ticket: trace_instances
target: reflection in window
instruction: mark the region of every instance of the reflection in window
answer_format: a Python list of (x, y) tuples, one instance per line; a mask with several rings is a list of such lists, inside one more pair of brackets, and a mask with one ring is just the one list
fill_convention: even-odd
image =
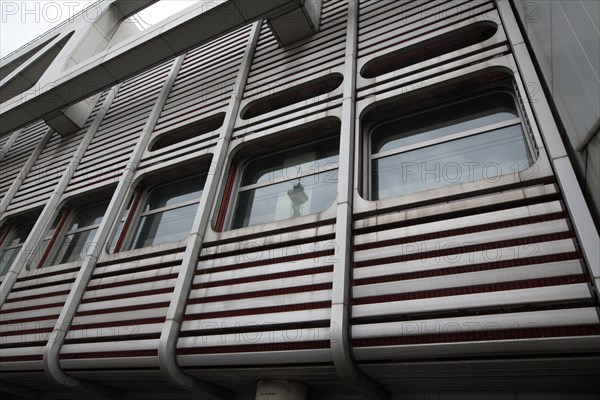
[(7, 231), (6, 237), (4, 239), (0, 244), (0, 276), (5, 275), (8, 271), (18, 255), (34, 224), (33, 222), (17, 226)]
[(68, 229), (59, 244), (50, 261), (50, 265), (54, 265), (84, 260), (93, 243), (93, 239), (105, 213), (108, 203), (103, 203), (78, 210), (71, 214), (71, 220)]
[(131, 239), (129, 249), (134, 249), (158, 245), (163, 243), (179, 241), (189, 236), (196, 213), (206, 178), (206, 174), (155, 187), (148, 192), (136, 227)]
[(510, 93), (496, 92), (380, 125), (373, 130), (371, 138), (371, 199), (375, 200), (449, 186), (454, 184), (485, 179), (493, 181), (502, 175), (522, 170), (533, 164), (514, 99)]
[(336, 138), (254, 159), (248, 162), (243, 171), (231, 228), (239, 228), (297, 217), (321, 212), (328, 208), (337, 196), (338, 142)]

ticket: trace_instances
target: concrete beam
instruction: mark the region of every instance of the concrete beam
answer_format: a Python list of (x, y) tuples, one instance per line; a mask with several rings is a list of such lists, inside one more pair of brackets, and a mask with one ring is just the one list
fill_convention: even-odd
[(305, 0), (301, 6), (292, 10), (285, 14), (269, 20), (268, 24), (280, 45), (286, 46), (311, 36), (319, 30), (321, 12), (322, 0)]
[(207, 11), (201, 3), (183, 13), (178, 14), (159, 23), (137, 36), (91, 58), (62, 73), (54, 79), (50, 88), (36, 87), (2, 104), (0, 134), (6, 133), (22, 127), (30, 122), (56, 113), (56, 112), (172, 58), (254, 21), (260, 19), (272, 20), (302, 8), (306, 8), (306, 0), (256, 0), (252, 2), (246, 2), (242, 0), (229, 0)]
[(131, 16), (159, 1), (160, 0), (118, 0), (114, 2), (114, 6), (119, 12), (122, 16), (124, 18)]
[(83, 128), (87, 119), (91, 114), (98, 96), (92, 96), (92, 97), (70, 106), (53, 114), (45, 116), (45, 123), (62, 136), (64, 137), (72, 134)]

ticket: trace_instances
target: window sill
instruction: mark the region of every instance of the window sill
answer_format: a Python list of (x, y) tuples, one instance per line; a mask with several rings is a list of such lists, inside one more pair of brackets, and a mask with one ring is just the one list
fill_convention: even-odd
[(308, 225), (315, 224), (321, 221), (329, 219), (335, 219), (337, 206), (337, 198), (327, 209), (322, 212), (299, 217), (282, 220), (240, 228), (224, 230), (221, 232), (215, 232), (211, 226), (204, 241), (228, 240), (228, 239), (246, 236), (255, 235), (268, 234), (268, 232), (284, 229), (296, 226)]
[(61, 273), (59, 272), (74, 269), (79, 269), (83, 262), (82, 260), (78, 261), (41, 267), (32, 269), (23, 267), (20, 277), (25, 276), (29, 277), (40, 274), (52, 274), (50, 275)]
[(455, 200), (458, 198), (476, 196), (480, 193), (497, 192), (514, 189), (529, 181), (540, 181), (547, 180), (553, 176), (552, 170), (548, 158), (541, 148), (538, 157), (532, 166), (520, 171), (498, 176), (491, 180), (485, 179), (455, 184), (444, 187), (432, 189), (376, 200), (365, 199), (361, 194), (355, 192), (354, 213), (358, 214), (393, 208), (409, 208), (420, 207), (424, 205), (437, 204)]
[(99, 257), (98, 263), (112, 263), (134, 259), (147, 258), (154, 256), (158, 254), (173, 253), (179, 250), (184, 251), (187, 244), (188, 239), (186, 238), (176, 242), (172, 242), (136, 249), (118, 252), (119, 253), (109, 253), (105, 252)]

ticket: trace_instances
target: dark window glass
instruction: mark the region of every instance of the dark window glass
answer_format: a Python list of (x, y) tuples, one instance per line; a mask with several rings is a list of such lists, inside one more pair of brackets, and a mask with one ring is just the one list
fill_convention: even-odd
[(144, 205), (136, 228), (132, 237), (130, 249), (152, 246), (164, 243), (179, 241), (189, 236), (196, 213), (206, 178), (206, 174), (174, 182), (158, 186), (150, 191)]
[(513, 98), (509, 93), (498, 92), (380, 125), (373, 131), (371, 139), (371, 198), (375, 200), (484, 179), (496, 180), (500, 175), (517, 172), (530, 166), (532, 160)]
[(108, 203), (104, 203), (82, 209), (76, 211), (67, 231), (60, 242), (54, 255), (51, 260), (50, 265), (55, 265), (83, 260), (92, 246), (94, 245), (93, 241), (94, 237), (106, 210)]
[(277, 153), (272, 155), (251, 160), (244, 168), (233, 219), (232, 228), (239, 228), (297, 217), (321, 212), (328, 208), (336, 198), (337, 192), (338, 145), (338, 139), (331, 139), (313, 144)]
[(17, 256), (29, 234), (34, 225), (33, 222), (17, 226), (10, 230), (5, 240), (2, 244), (0, 259), (0, 276), (5, 275), (10, 268)]

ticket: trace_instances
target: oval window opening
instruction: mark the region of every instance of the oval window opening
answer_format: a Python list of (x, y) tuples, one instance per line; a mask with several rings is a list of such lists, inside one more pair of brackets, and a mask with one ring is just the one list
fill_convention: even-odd
[(161, 134), (154, 142), (150, 144), (150, 151), (155, 151), (183, 141), (189, 139), (211, 132), (221, 127), (224, 121), (225, 113), (221, 112), (180, 128)]
[(331, 92), (340, 86), (343, 80), (343, 76), (338, 73), (333, 73), (310, 81), (262, 98), (249, 103), (241, 113), (242, 119), (249, 119), (272, 111), (281, 108)]
[(402, 68), (464, 48), (474, 44), (482, 42), (490, 38), (497, 32), (498, 25), (490, 21), (481, 21), (456, 30), (454, 30), (408, 47), (384, 55), (376, 58), (365, 64), (360, 74), (365, 78), (374, 78), (384, 74), (398, 70)]

